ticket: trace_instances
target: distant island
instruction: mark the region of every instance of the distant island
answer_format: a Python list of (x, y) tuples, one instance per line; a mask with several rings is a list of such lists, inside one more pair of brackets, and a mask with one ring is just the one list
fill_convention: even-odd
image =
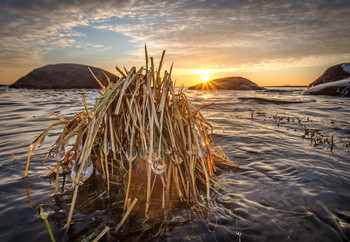
[(259, 86), (255, 83), (245, 78), (241, 77), (224, 77), (226, 78), (222, 78), (216, 79), (198, 84), (194, 86), (189, 87), (188, 89), (191, 90), (263, 90), (264, 88)]
[(270, 86), (263, 86), (266, 87), (278, 87), (293, 88), (304, 88), (308, 86), (306, 85), (274, 85)]
[[(35, 69), (19, 79), (13, 84), (8, 87), (13, 88), (46, 89), (98, 89), (100, 86), (95, 77), (104, 85), (108, 85), (108, 80), (115, 83), (119, 77), (105, 70), (95, 67), (78, 64), (51, 64)], [(307, 86), (307, 89), (301, 94), (312, 95), (346, 96), (350, 97), (350, 63), (341, 63), (327, 68), (321, 76)], [(258, 85), (247, 78), (236, 76), (228, 77), (215, 79), (192, 86), (187, 89), (191, 90), (264, 90), (265, 88)], [(287, 85), (279, 87), (303, 87), (301, 86), (290, 86)], [(91, 69), (92, 73), (90, 72), (89, 68)]]
[(51, 65), (48, 65), (35, 69), (26, 75), (22, 77), (13, 84), (8, 87), (13, 88), (18, 88), (41, 89), (95, 89), (100, 88), (99, 84), (95, 79), (91, 72), (89, 71), (89, 67), (96, 77), (105, 85), (108, 83), (107, 78), (111, 81), (114, 82), (119, 79), (116, 75), (102, 69), (85, 65), (77, 64), (55, 64)]

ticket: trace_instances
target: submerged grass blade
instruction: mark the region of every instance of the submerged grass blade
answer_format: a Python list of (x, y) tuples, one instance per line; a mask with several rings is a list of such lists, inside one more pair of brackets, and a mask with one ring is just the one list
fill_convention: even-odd
[(43, 219), (46, 227), (50, 236), (50, 238), (52, 242), (56, 242), (56, 240), (53, 233), (50, 225), (47, 218), (48, 216), (44, 210), (43, 206), (41, 205), (40, 204), (39, 210), (39, 214), (42, 219)]
[(135, 197), (132, 203), (128, 208), (122, 219), (116, 227), (115, 230), (116, 233), (125, 222), (130, 213), (136, 204), (136, 202), (139, 200), (136, 198)]

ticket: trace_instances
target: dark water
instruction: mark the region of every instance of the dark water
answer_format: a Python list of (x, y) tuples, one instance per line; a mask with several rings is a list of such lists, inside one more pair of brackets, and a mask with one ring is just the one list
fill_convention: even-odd
[[(350, 241), (350, 99), (324, 96), (300, 96), (302, 89), (284, 88), (272, 88), (265, 91), (225, 91), (209, 92), (187, 91), (189, 98), (195, 105), (200, 106), (214, 102), (216, 105), (203, 109), (203, 113), (214, 127), (214, 140), (216, 145), (220, 145), (230, 159), (241, 167), (235, 170), (224, 170), (218, 175), (217, 180), (225, 189), (212, 198), (212, 208), (199, 219), (188, 211), (177, 209), (170, 216), (171, 222), (160, 230), (149, 230), (148, 237), (135, 234), (129, 237), (113, 237), (112, 240), (125, 240), (141, 238), (176, 241), (190, 240), (197, 241)], [(28, 179), (22, 178), (29, 144), (48, 126), (58, 119), (49, 113), (55, 112), (67, 118), (82, 110), (81, 104), (72, 104), (69, 100), (81, 100), (80, 93), (84, 91), (92, 104), (98, 92), (81, 90), (63, 91), (8, 90), (6, 86), (0, 88), (0, 241), (50, 241), (43, 221), (38, 215), (36, 207), (44, 201), (52, 210), (49, 216), (49, 221), (57, 238), (62, 238), (71, 194), (67, 191), (64, 196), (53, 197), (54, 185), (46, 176), (48, 169), (43, 165), (44, 155), (61, 129), (56, 128), (50, 134), (42, 148), (38, 150), (32, 160)], [(113, 217), (109, 209), (111, 205), (104, 198), (90, 192), (79, 203), (83, 204), (75, 215), (77, 219), (74, 224), (69, 239), (81, 241), (83, 236), (101, 230)]]

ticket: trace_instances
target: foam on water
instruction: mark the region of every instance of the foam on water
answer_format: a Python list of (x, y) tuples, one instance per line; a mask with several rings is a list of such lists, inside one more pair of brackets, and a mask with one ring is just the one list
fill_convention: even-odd
[[(197, 219), (186, 210), (176, 209), (170, 215), (170, 221), (167, 228), (162, 230), (158, 238), (177, 241), (181, 240), (226, 241), (344, 241), (350, 240), (350, 161), (349, 157), (350, 113), (349, 98), (301, 95), (301, 89), (286, 88), (282, 89), (275, 88), (267, 91), (188, 91), (187, 96), (197, 107), (214, 102), (217, 104), (201, 110), (214, 128), (214, 143), (222, 147), (228, 157), (241, 167), (235, 170), (226, 170), (219, 173), (217, 179), (224, 189), (213, 195), (212, 204), (214, 208), (205, 215), (207, 219)], [(71, 104), (68, 100), (80, 100), (79, 90), (57, 92), (53, 91), (9, 90), (5, 87), (0, 87), (0, 132), (1, 136), (0, 153), (0, 241), (28, 241), (49, 240), (44, 223), (37, 215), (35, 204), (46, 199), (53, 210), (48, 217), (57, 238), (61, 238), (71, 194), (67, 193), (62, 197), (53, 198), (51, 195), (54, 190), (53, 185), (45, 176), (48, 171), (41, 162), (60, 131), (57, 127), (48, 135), (43, 145), (33, 157), (27, 181), (22, 178), (29, 144), (50, 124), (57, 120), (48, 113), (53, 111), (67, 118), (84, 108), (80, 104)], [(70, 239), (79, 240), (82, 233), (88, 233), (92, 228), (103, 229), (102, 225), (114, 218), (105, 208), (109, 206), (104, 198), (93, 192), (87, 193), (79, 204), (76, 215), (80, 219), (73, 227)], [(91, 104), (97, 96), (97, 91), (87, 91), (87, 98)]]

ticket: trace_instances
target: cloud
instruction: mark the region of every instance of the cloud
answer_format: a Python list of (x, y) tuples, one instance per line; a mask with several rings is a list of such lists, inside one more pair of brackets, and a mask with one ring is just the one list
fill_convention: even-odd
[[(106, 8), (101, 8), (100, 4), (95, 1), (30, 1), (20, 0), (18, 1), (7, 1), (2, 6), (0, 13), (0, 20), (4, 20), (0, 22), (0, 47), (1, 51), (0, 56), (1, 61), (0, 65), (5, 67), (10, 66), (14, 63), (25, 65), (35, 62), (40, 63), (43, 55), (52, 49), (59, 48), (70, 47), (88, 49), (94, 47), (101, 47), (93, 43), (79, 42), (76, 37), (84, 35), (74, 30), (75, 27), (82, 26), (88, 26), (96, 19), (100, 21), (109, 17), (114, 12), (110, 12), (107, 4)], [(121, 7), (126, 4), (121, 1), (114, 1), (113, 7)], [(106, 9), (107, 14), (103, 14)], [(111, 3), (113, 1), (106, 1)]]
[(29, 1), (23, 0), (13, 1), (7, 0), (0, 9), (0, 67), (8, 67), (14, 65), (31, 66), (35, 63), (40, 64), (44, 54), (56, 48), (71, 47), (83, 49), (99, 48), (102, 46), (92, 42), (86, 42), (80, 39), (84, 34), (76, 30), (76, 27), (85, 26), (106, 31), (115, 31), (130, 37), (135, 47), (124, 60), (129, 60), (143, 55), (142, 45), (147, 42), (150, 49), (157, 54), (163, 49), (168, 49), (168, 59), (173, 60), (181, 68), (237, 68), (244, 65), (248, 66), (265, 65), (269, 63), (299, 63), (320, 59), (324, 63), (335, 60), (340, 61), (350, 57), (350, 14), (350, 0), (302, 0), (289, 1), (272, 0), (248, 1), (238, 0), (227, 1), (223, 0), (207, 1), (147, 1), (125, 1), (109, 0), (97, 1), (93, 0), (83, 1), (58, 0), (54, 1), (36, 0)]

